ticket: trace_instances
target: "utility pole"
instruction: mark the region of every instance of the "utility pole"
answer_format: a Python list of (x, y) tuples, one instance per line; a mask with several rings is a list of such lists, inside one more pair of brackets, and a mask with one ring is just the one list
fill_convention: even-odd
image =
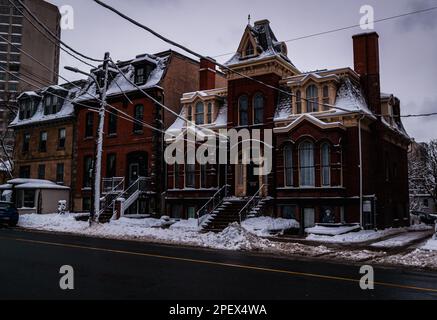
[(99, 93), (101, 102), (99, 110), (99, 122), (97, 134), (96, 149), (96, 156), (94, 168), (94, 209), (92, 214), (90, 214), (90, 224), (94, 221), (98, 221), (100, 213), (101, 181), (101, 166), (102, 160), (104, 125), (105, 113), (106, 97), (108, 81), (108, 70), (110, 55), (107, 51), (104, 56), (104, 60), (102, 68), (104, 73), (103, 86), (99, 85)]

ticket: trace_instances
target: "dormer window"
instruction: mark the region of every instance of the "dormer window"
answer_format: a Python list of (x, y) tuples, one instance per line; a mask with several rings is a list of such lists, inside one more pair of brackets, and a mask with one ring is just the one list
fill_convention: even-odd
[(202, 102), (198, 102), (196, 105), (196, 124), (204, 124), (204, 104)]
[(141, 64), (143, 65), (139, 65), (135, 66), (135, 82), (137, 85), (141, 85), (146, 83), (150, 74), (154, 67), (148, 64)]
[(249, 41), (246, 47), (245, 52), (245, 56), (250, 56), (254, 55), (254, 48), (251, 42)]
[(139, 67), (136, 69), (135, 76), (135, 83), (138, 84), (144, 84), (145, 82), (145, 68), (143, 67)]
[(58, 96), (53, 95), (49, 94), (44, 98), (44, 113), (45, 115), (54, 114), (60, 111), (59, 109), (60, 105)]
[(20, 105), (19, 118), (21, 120), (27, 119), (31, 118), (35, 111), (34, 108), (34, 103), (32, 99), (28, 98), (26, 99), (21, 101)]

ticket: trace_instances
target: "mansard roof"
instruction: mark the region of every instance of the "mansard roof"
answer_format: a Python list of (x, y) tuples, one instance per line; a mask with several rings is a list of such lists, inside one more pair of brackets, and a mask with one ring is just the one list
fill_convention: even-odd
[[(23, 92), (17, 99), (18, 103), (23, 100), (29, 98), (33, 98), (35, 105), (34, 111), (31, 117), (26, 119), (20, 119), (19, 114), (17, 114), (14, 120), (8, 125), (12, 128), (28, 125), (34, 125), (50, 121), (68, 118), (74, 116), (74, 107), (72, 101), (83, 92), (83, 90), (87, 82), (83, 80), (79, 80), (71, 83), (64, 83), (66, 84), (48, 86), (35, 91), (31, 91)], [(63, 97), (60, 108), (58, 112), (53, 114), (44, 114), (44, 96), (52, 93)]]
[[(253, 62), (255, 61), (273, 57), (278, 57), (280, 58), (297, 70), (290, 60), (287, 55), (288, 53), (286, 43), (278, 41), (270, 26), (270, 22), (267, 20), (262, 20), (254, 23), (254, 27), (248, 24), (244, 32), (237, 51), (231, 59), (224, 64), (229, 66), (246, 62)], [(254, 54), (245, 58), (243, 53), (249, 40), (254, 48)]]
[[(170, 56), (172, 52), (168, 51), (158, 55), (142, 54), (135, 57), (137, 58), (127, 61), (117, 62), (117, 66), (123, 74), (120, 74), (117, 69), (111, 68), (113, 75), (109, 82), (107, 92), (107, 97), (116, 96), (138, 90), (135, 86), (125, 79), (125, 77), (134, 83), (135, 81), (135, 66), (142, 63), (146, 63), (154, 67), (153, 68), (149, 75), (147, 81), (143, 84), (137, 86), (141, 89), (144, 90), (156, 87), (159, 87), (167, 69)], [(89, 77), (86, 91), (75, 102), (81, 102), (95, 99), (96, 96), (98, 96), (95, 82)], [(91, 72), (97, 73), (100, 69), (98, 68)]]

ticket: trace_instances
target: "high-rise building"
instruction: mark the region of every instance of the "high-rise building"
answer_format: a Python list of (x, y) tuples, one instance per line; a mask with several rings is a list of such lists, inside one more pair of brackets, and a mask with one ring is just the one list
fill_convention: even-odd
[[(14, 115), (16, 97), (23, 91), (32, 90), (57, 83), (57, 75), (59, 68), (59, 42), (39, 25), (35, 19), (15, 0), (0, 0), (0, 119), (0, 138), (9, 146), (13, 145), (12, 136), (6, 134), (8, 125)], [(57, 7), (43, 0), (22, 0), (25, 6), (56, 36), (60, 38), (60, 20), (61, 16)], [(42, 64), (54, 71), (50, 73)]]

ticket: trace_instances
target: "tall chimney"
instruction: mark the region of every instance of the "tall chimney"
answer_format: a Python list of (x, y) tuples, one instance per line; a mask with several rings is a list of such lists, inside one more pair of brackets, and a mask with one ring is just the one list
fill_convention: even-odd
[(201, 58), (200, 60), (199, 81), (199, 90), (205, 90), (214, 89), (216, 84), (215, 82), (216, 80), (216, 69), (215, 64), (211, 61), (207, 59)]
[(379, 36), (375, 31), (370, 33), (366, 33), (355, 35), (353, 37), (354, 63), (354, 69), (360, 76), (360, 80), (369, 108), (377, 114), (381, 114), (380, 87), (379, 49)]

